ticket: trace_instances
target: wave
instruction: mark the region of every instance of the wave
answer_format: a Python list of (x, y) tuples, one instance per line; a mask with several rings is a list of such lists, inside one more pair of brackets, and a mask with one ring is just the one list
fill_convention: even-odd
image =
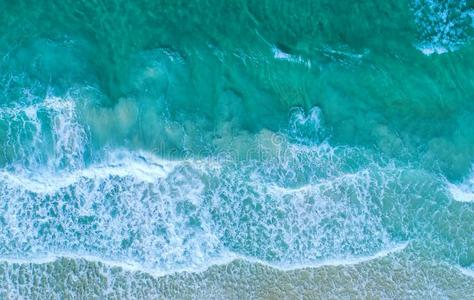
[(178, 269), (165, 271), (157, 269), (146, 268), (139, 263), (132, 261), (116, 260), (88, 254), (66, 253), (56, 253), (54, 254), (49, 254), (46, 256), (42, 256), (27, 258), (0, 257), (0, 263), (3, 263), (13, 265), (27, 265), (31, 264), (36, 265), (48, 264), (53, 263), (62, 259), (83, 260), (93, 263), (99, 263), (110, 268), (118, 268), (128, 272), (139, 272), (148, 274), (154, 277), (161, 277), (178, 273), (200, 273), (205, 271), (214, 266), (226, 265), (240, 258), (239, 257), (231, 253), (227, 255), (209, 262), (206, 265)]
[(404, 242), (402, 243), (394, 244), (371, 255), (363, 256), (351, 256), (344, 258), (323, 260), (321, 261), (308, 264), (298, 264), (294, 265), (288, 264), (273, 264), (266, 262), (249, 258), (244, 258), (244, 260), (257, 263), (281, 270), (286, 271), (290, 271), (303, 269), (310, 268), (318, 268), (330, 266), (334, 267), (341, 266), (349, 266), (356, 265), (383, 258), (387, 257), (405, 250), (409, 244), (409, 242)]
[(118, 150), (109, 154), (105, 162), (82, 169), (78, 169), (71, 172), (61, 172), (52, 173), (47, 170), (39, 170), (32, 174), (17, 174), (2, 170), (0, 174), (9, 185), (20, 187), (25, 190), (39, 194), (50, 194), (77, 183), (83, 180), (105, 180), (110, 177), (132, 177), (144, 183), (151, 183), (160, 178), (164, 177), (172, 171), (175, 166), (180, 163), (177, 161), (167, 161), (160, 159), (145, 152), (136, 152), (136, 153)]
[[(44, 253), (77, 248), (84, 252), (103, 253), (109, 256), (127, 257), (141, 261), (144, 265), (168, 267), (205, 264), (227, 250), (271, 261), (308, 261), (314, 255), (319, 258), (338, 251), (342, 257), (351, 252), (341, 251), (346, 243), (358, 255), (373, 251), (389, 242), (378, 216), (370, 217), (370, 203), (361, 202), (354, 206), (349, 198), (336, 200), (341, 194), (331, 195), (331, 191), (340, 187), (357, 190), (367, 188), (371, 181), (369, 172), (322, 181), (303, 193), (284, 194), (274, 190), (263, 173), (272, 170), (249, 162), (236, 169), (234, 165), (207, 161), (164, 161), (146, 153), (111, 152), (111, 153), (105, 163), (72, 172), (56, 173), (38, 173), (31, 176), (18, 175), (4, 170), (0, 182), (0, 194), (5, 201), (0, 208), (0, 215), (5, 226), (0, 231), (0, 239), (5, 242), (0, 248), (0, 252), (7, 254), (14, 250), (26, 254)], [(353, 227), (338, 227), (325, 229), (324, 222), (341, 213), (353, 216), (345, 220), (353, 223)], [(378, 239), (370, 239), (360, 230), (371, 231)], [(254, 177), (249, 183), (247, 175)], [(239, 228), (246, 228), (247, 232), (241, 232)], [(301, 210), (307, 208), (304, 216)], [(363, 197), (363, 192), (356, 192)]]
[(56, 253), (41, 257), (23, 258), (0, 257), (0, 263), (15, 265), (27, 265), (31, 264), (38, 265), (52, 263), (62, 259), (85, 260), (88, 262), (99, 263), (111, 268), (119, 268), (128, 272), (140, 272), (148, 274), (155, 277), (161, 277), (178, 273), (199, 273), (207, 271), (210, 268), (216, 266), (227, 265), (235, 261), (240, 260), (254, 264), (258, 264), (282, 271), (291, 271), (310, 268), (314, 268), (341, 266), (351, 266), (387, 257), (405, 250), (409, 243), (404, 243), (396, 244), (389, 248), (384, 249), (369, 256), (351, 257), (330, 260), (326, 260), (312, 264), (302, 265), (273, 264), (268, 262), (230, 252), (226, 253), (222, 257), (209, 262), (204, 266), (193, 268), (187, 268), (165, 271), (146, 268), (138, 263), (131, 261), (124, 261), (108, 259), (101, 257), (84, 254), (66, 253)]
[[(240, 258), (287, 270), (322, 265), (353, 264), (378, 257), (388, 248), (399, 249), (400, 245), (394, 247), (390, 226), (399, 226), (392, 218), (401, 219), (397, 214), (398, 206), (403, 205), (397, 198), (407, 196), (424, 186), (412, 181), (414, 177), (402, 169), (369, 165), (354, 172), (343, 172), (333, 151), (311, 152), (314, 147), (296, 146), (282, 162), (282, 156), (265, 162), (249, 161), (238, 162), (223, 160), (163, 160), (147, 152), (111, 151), (102, 163), (71, 172), (57, 173), (40, 173), (28, 176), (2, 171), (0, 179), (0, 197), (5, 200), (0, 206), (0, 220), (3, 226), (0, 230), (0, 256), (44, 257), (49, 252), (69, 256), (79, 253), (81, 257), (100, 257), (117, 258), (119, 262), (131, 262), (128, 267), (164, 273), (180, 270), (201, 270), (215, 264)], [(320, 174), (317, 170), (301, 184), (299, 178), (308, 172), (306, 168), (329, 159), (334, 172)], [(434, 189), (427, 185), (426, 191)]]
[[(84, 128), (77, 120), (75, 109), (69, 102), (55, 98), (42, 104), (5, 113), (29, 122), (44, 113), (42, 121), (53, 122), (52, 132), (58, 142), (56, 150), (67, 154), (64, 165), (45, 163), (46, 167), (26, 168), (21, 164), (14, 169), (4, 168), (0, 171), (0, 217), (0, 256), (47, 257), (48, 253), (79, 253), (84, 256), (114, 258), (122, 262), (131, 261), (131, 266), (164, 272), (201, 269), (216, 261), (239, 257), (285, 268), (326, 264), (358, 262), (360, 258), (371, 257), (392, 246), (394, 241), (408, 240), (413, 215), (420, 219), (417, 197), (422, 189), (428, 198), (436, 194), (438, 182), (427, 173), (390, 164), (381, 165), (370, 151), (353, 147), (335, 147), (320, 138), (322, 116), (318, 107), (306, 112), (300, 108), (292, 111), (288, 133), (281, 134), (280, 150), (263, 160), (221, 158), (166, 160), (144, 151), (111, 150), (86, 167), (83, 155), (73, 155), (77, 151), (85, 151)], [(415, 210), (403, 207), (411, 198)], [(41, 139), (47, 134), (40, 132)]]

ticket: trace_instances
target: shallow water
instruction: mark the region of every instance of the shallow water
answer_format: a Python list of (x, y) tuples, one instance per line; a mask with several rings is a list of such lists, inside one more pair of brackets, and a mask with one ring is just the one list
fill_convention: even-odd
[(474, 246), (474, 114), (473, 1), (248, 1), (51, 1), (47, 4), (0, 0), (0, 298), (113, 298), (473, 298)]

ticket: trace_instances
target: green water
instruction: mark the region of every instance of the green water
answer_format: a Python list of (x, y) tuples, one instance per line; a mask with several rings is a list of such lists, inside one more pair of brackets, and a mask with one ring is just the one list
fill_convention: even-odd
[(473, 299), (474, 241), (474, 49), (474, 2), (461, 0), (345, 1), (306, 0), (158, 1), (140, 0), (0, 1), (0, 298), (101, 298), (458, 298)]

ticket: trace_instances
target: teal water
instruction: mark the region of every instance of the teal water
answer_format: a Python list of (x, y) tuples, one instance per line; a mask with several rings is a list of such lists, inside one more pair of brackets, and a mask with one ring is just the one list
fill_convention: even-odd
[(172, 1), (118, 0), (0, 1), (0, 298), (4, 299), (263, 298), (359, 298), (474, 299), (474, 79), (474, 2), (461, 0), (353, 1), (298, 0)]

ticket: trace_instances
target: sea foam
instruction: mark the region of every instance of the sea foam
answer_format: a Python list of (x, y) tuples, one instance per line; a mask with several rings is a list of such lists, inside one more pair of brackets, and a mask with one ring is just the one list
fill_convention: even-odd
[(287, 269), (321, 265), (355, 263), (376, 257), (408, 237), (403, 230), (392, 236), (393, 228), (405, 225), (387, 219), (412, 218), (402, 210), (403, 201), (421, 188), (432, 192), (431, 181), (413, 181), (419, 172), (377, 162), (371, 153), (355, 147), (336, 147), (319, 138), (323, 116), (317, 107), (307, 112), (302, 109), (292, 110), (288, 132), (279, 134), (281, 150), (265, 159), (194, 158), (167, 160), (148, 152), (112, 149), (91, 164), (85, 164), (83, 154), (88, 142), (86, 131), (76, 116), (75, 107), (67, 101), (54, 98), (43, 103), (6, 113), (29, 123), (46, 114), (39, 122), (47, 121), (54, 125), (34, 127), (39, 140), (52, 136), (55, 142), (52, 157), (44, 162), (46, 166), (33, 169), (3, 168), (0, 172), (0, 222), (0, 257), (29, 261), (53, 256), (86, 257), (118, 264), (124, 263), (123, 267), (166, 273), (182, 270), (202, 270), (214, 264), (241, 258)]
[(467, 26), (471, 24), (471, 13), (465, 0), (451, 0), (447, 1), (433, 0), (414, 0), (412, 6), (415, 17), (415, 22), (418, 27), (420, 39), (416, 46), (423, 54), (427, 55), (438, 54), (442, 54), (458, 50), (467, 42), (472, 38), (467, 33), (469, 29)]
[(452, 196), (454, 200), (461, 202), (474, 202), (474, 167), (473, 167), (470, 174), (461, 183), (455, 184), (451, 183), (447, 183), (448, 189)]

